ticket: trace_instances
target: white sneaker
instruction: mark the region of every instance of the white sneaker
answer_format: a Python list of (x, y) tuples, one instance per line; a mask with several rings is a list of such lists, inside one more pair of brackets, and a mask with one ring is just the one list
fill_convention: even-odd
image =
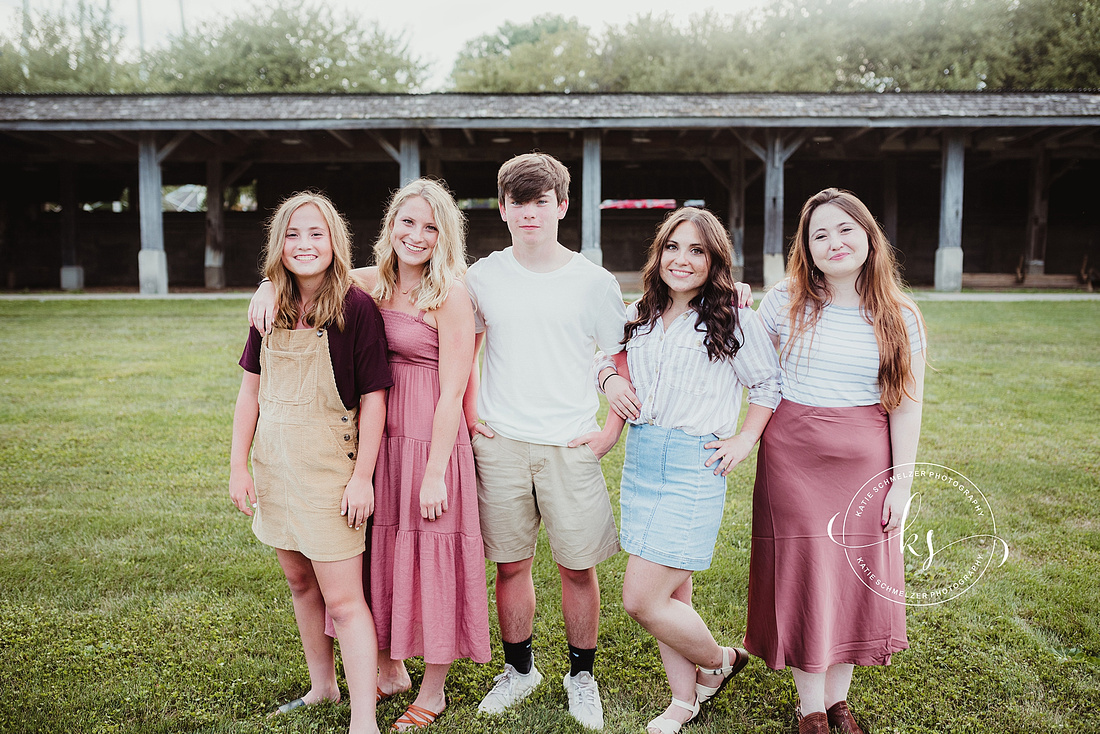
[(478, 713), (483, 714), (499, 714), (523, 700), (533, 692), (536, 687), (542, 680), (542, 676), (534, 665), (528, 674), (520, 674), (512, 665), (505, 663), (504, 672), (494, 677), (494, 686), (479, 704)]
[(590, 729), (600, 730), (604, 727), (603, 711), (597, 683), (591, 673), (587, 671), (583, 671), (574, 676), (566, 673), (563, 679), (563, 684), (568, 696), (569, 713), (584, 726)]

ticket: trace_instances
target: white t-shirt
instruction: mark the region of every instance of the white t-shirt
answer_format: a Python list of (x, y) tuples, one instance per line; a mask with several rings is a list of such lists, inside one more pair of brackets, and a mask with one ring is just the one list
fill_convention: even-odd
[[(824, 306), (814, 328), (805, 332), (799, 342), (788, 353), (788, 344), (791, 338), (791, 323), (788, 312), (789, 296), (787, 281), (783, 280), (769, 291), (762, 301), (758, 311), (765, 328), (770, 334), (778, 336), (782, 376), (782, 395), (785, 400), (814, 407), (844, 407), (874, 405), (881, 401), (881, 392), (878, 384), (879, 352), (873, 326), (865, 319), (859, 307)], [(910, 309), (903, 306), (902, 311), (908, 331), (911, 353), (917, 353), (925, 348), (923, 328), (918, 316)]]
[(565, 266), (548, 273), (535, 273), (521, 266), (509, 246), (476, 262), (468, 270), (465, 281), (474, 306), (477, 332), (485, 331), (485, 353), (478, 402), (479, 416), (494, 432), (511, 439), (541, 444), (564, 446), (574, 438), (599, 428), (596, 418), (598, 396), (590, 374), (596, 347), (611, 355), (620, 351), (626, 312), (618, 283), (612, 274), (576, 252)]

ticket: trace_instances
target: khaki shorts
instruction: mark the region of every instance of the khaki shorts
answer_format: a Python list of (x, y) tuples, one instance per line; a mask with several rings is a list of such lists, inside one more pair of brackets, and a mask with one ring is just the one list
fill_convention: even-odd
[(471, 440), (476, 463), (480, 520), (486, 558), (497, 563), (517, 562), (534, 556), (540, 520), (545, 524), (555, 562), (570, 570), (588, 570), (619, 551), (618, 537), (611, 506), (599, 461), (587, 445), (572, 448), (523, 442), (498, 436), (491, 438), (475, 433)]

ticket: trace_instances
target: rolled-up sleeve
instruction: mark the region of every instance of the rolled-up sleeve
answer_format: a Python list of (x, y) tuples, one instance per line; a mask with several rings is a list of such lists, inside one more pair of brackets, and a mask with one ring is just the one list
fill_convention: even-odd
[(734, 367), (738, 380), (748, 388), (748, 402), (774, 410), (779, 404), (781, 397), (781, 374), (777, 353), (769, 336), (759, 316), (749, 308), (741, 308), (738, 313), (738, 319), (743, 338), (743, 344), (737, 352), (734, 362)]

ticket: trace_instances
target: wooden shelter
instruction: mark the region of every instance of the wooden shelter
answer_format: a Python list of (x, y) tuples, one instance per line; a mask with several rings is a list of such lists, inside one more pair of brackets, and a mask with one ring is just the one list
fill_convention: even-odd
[[(700, 199), (729, 222), (740, 277), (770, 285), (783, 275), (785, 237), (791, 236), (803, 198), (830, 184), (852, 189), (870, 205), (903, 255), (908, 280), (950, 291), (962, 287), (964, 274), (1005, 273), (1037, 283), (1045, 273), (1075, 274), (1097, 259), (1100, 231), (1092, 211), (1100, 166), (1100, 92), (979, 93), (779, 94), (75, 95), (0, 95), (0, 158), (8, 175), (0, 186), (0, 250), (6, 254), (8, 288), (139, 284), (143, 293), (165, 293), (170, 283), (216, 289), (253, 283), (264, 211), (294, 189), (323, 187), (351, 219), (360, 254), (369, 249), (387, 193), (422, 173), (445, 178), (460, 199), (483, 200), (495, 197), (495, 170), (510, 156), (537, 148), (563, 159), (573, 171), (572, 210), (563, 225), (562, 241), (615, 271), (637, 270), (662, 212), (600, 210), (604, 199), (651, 198)], [(225, 188), (254, 181), (261, 211), (248, 213), (207, 205), (205, 214), (164, 214), (161, 203), (162, 185), (204, 184), (208, 202), (222, 201)], [(476, 257), (508, 243), (495, 211), (470, 209), (470, 253)], [(98, 211), (90, 202), (114, 201), (126, 198), (122, 211)]]

